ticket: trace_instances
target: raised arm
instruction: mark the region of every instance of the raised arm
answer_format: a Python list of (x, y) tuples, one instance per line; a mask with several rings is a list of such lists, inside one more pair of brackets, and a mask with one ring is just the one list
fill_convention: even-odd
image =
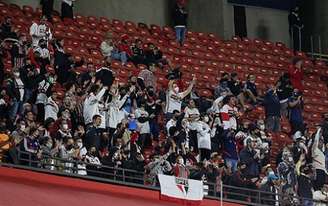
[(187, 89), (187, 91), (186, 89), (183, 93), (182, 91), (182, 98), (185, 98), (188, 94), (189, 96), (189, 94), (192, 90), (194, 86), (196, 81), (196, 77), (194, 76), (192, 80), (192, 81)]
[(314, 152), (318, 147), (319, 141), (321, 134), (321, 128), (319, 128), (316, 133), (313, 144), (312, 149), (312, 153), (314, 153)]

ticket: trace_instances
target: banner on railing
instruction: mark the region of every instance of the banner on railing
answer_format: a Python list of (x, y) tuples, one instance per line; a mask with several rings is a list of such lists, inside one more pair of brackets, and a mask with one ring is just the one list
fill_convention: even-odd
[(162, 175), (158, 175), (161, 191), (160, 199), (162, 200), (180, 203), (184, 205), (188, 205), (192, 206), (196, 205), (200, 205), (202, 200), (203, 200), (204, 194), (204, 190), (203, 183), (204, 182), (195, 180), (180, 178), (174, 176)]

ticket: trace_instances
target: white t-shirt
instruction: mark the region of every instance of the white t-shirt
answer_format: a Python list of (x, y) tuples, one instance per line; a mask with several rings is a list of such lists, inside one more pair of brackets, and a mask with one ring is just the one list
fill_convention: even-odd
[(176, 122), (177, 124), (176, 120), (172, 119), (171, 119), (167, 122), (166, 126), (167, 132), (169, 135), (169, 130), (172, 126), (176, 126)]
[(108, 57), (112, 56), (111, 55), (112, 50), (113, 52), (114, 47), (109, 45), (106, 41), (103, 41), (100, 46), (101, 51), (103, 56)]
[(61, 1), (69, 5), (70, 6), (72, 6), (73, 2), (74, 1), (76, 0), (63, 0)]
[(189, 120), (190, 124), (190, 125), (189, 129), (194, 130), (196, 129), (196, 124), (195, 124), (199, 119), (200, 114), (198, 109), (196, 108), (192, 108), (186, 107), (184, 112), (185, 114), (185, 116), (183, 117), (188, 118), (192, 117), (195, 118), (190, 121)]
[(179, 110), (177, 111), (181, 112), (181, 106), (183, 98), (183, 93), (176, 93), (172, 90), (167, 92), (166, 101), (166, 110), (165, 108), (166, 113), (173, 113), (174, 110)]

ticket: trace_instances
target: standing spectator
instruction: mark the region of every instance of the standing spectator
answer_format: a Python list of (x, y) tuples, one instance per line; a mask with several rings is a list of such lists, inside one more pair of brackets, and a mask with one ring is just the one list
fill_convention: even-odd
[(202, 117), (200, 121), (198, 121), (196, 128), (197, 134), (197, 138), (198, 148), (200, 152), (200, 160), (202, 161), (206, 159), (206, 160), (210, 160), (211, 150), (211, 138), (210, 134), (211, 130), (208, 124), (209, 122), (209, 117), (206, 115)]
[(143, 79), (143, 80), (145, 87), (152, 87), (156, 92), (157, 86), (157, 79), (155, 74), (156, 70), (156, 67), (154, 63), (152, 63), (146, 68), (148, 69), (144, 69), (141, 71), (140, 72), (138, 76), (139, 78)]
[(239, 116), (238, 110), (235, 106), (236, 104), (235, 97), (231, 96), (226, 96), (223, 100), (223, 106), (220, 111), (221, 118), (224, 131), (225, 130), (236, 130), (237, 128), (237, 119)]
[(39, 23), (35, 22), (31, 25), (30, 30), (30, 34), (32, 38), (32, 45), (33, 47), (37, 47), (39, 45), (39, 41), (42, 39), (44, 39), (47, 43), (48, 45), (48, 41), (52, 39), (52, 35), (51, 31), (46, 22), (46, 17), (42, 16)]
[(289, 103), (288, 101), (289, 107), (289, 119), (291, 126), (291, 134), (293, 134), (297, 131), (302, 131), (304, 130), (303, 115), (302, 117), (303, 107), (303, 98), (298, 89), (294, 89), (293, 96), (289, 98)]
[(99, 115), (100, 113), (99, 108), (99, 104), (107, 89), (107, 87), (99, 88), (99, 86), (98, 85), (94, 85), (90, 88), (88, 96), (85, 99), (83, 106), (83, 111), (84, 123), (87, 125), (92, 123), (94, 115)]
[(312, 178), (311, 169), (308, 165), (302, 165), (300, 168), (300, 174), (298, 178), (298, 190), (297, 192), (299, 196), (300, 197), (305, 199), (302, 199), (302, 205), (307, 206), (313, 206), (313, 184), (311, 178)]
[(292, 39), (293, 43), (293, 48), (296, 52), (297, 51), (301, 50), (300, 46), (301, 30), (304, 26), (301, 20), (299, 12), (299, 8), (297, 5), (295, 8), (291, 10), (288, 17), (289, 25), (289, 29), (290, 35)]
[(67, 137), (63, 140), (63, 144), (59, 147), (59, 157), (64, 160), (63, 161), (62, 164), (63, 168), (63, 172), (68, 173), (73, 173), (73, 171), (74, 163), (67, 161), (72, 161), (75, 156), (74, 143), (74, 141), (72, 137)]
[(313, 193), (313, 197), (314, 201), (318, 201), (320, 202), (315, 202), (314, 206), (326, 206), (328, 203), (328, 184), (324, 184), (322, 188), (321, 189), (316, 191)]
[[(149, 145), (149, 142), (151, 142), (150, 137), (150, 130), (149, 119), (149, 115), (147, 111), (145, 109), (145, 102), (142, 102), (140, 106), (140, 107), (135, 110), (135, 116), (137, 120), (137, 123), (140, 135), (138, 141), (138, 145), (143, 149), (144, 147)], [(146, 144), (147, 142), (148, 144), (148, 145)]]
[(304, 88), (303, 85), (304, 74), (303, 73), (303, 60), (299, 58), (294, 58), (292, 62), (292, 66), (291, 64), (288, 71), (288, 75), (289, 73), (291, 83), (294, 88), (294, 89), (298, 89), (301, 93), (302, 92)]
[(42, 6), (42, 15), (46, 17), (49, 22), (52, 22), (52, 15), (54, 3), (54, 0), (41, 0), (40, 3)]
[(280, 182), (278, 177), (275, 175), (273, 171), (268, 173), (267, 182), (262, 185), (260, 189), (263, 192), (270, 193), (272, 194), (265, 194), (262, 196), (261, 204), (268, 205), (279, 205), (280, 196), (278, 195), (282, 195), (279, 186)]
[(22, 113), (23, 111), (23, 103), (25, 92), (25, 86), (20, 76), (20, 72), (17, 70), (13, 70), (12, 77), (12, 78), (8, 80), (7, 91), (8, 96), (11, 98), (11, 106), (9, 110), (9, 118), (13, 121), (15, 120), (16, 116)]
[(263, 103), (265, 108), (266, 122), (266, 127), (268, 130), (269, 131), (274, 132), (276, 133), (280, 131), (280, 103), (279, 98), (277, 94), (277, 91), (275, 87), (271, 88), (273, 89), (269, 89), (264, 98), (264, 99)]
[(75, 2), (75, 0), (62, 0), (61, 9), (61, 17), (63, 21), (65, 18), (72, 19), (74, 18), (73, 11), (73, 2)]
[(247, 141), (247, 145), (240, 153), (240, 161), (245, 164), (246, 164), (245, 172), (245, 176), (249, 178), (258, 178), (259, 176), (259, 163), (260, 153), (255, 151), (256, 141), (250, 138)]
[(184, 42), (186, 31), (187, 24), (188, 12), (187, 12), (182, 4), (177, 3), (174, 9), (173, 16), (174, 25), (176, 33), (176, 38), (177, 40), (180, 44), (182, 46)]
[(326, 180), (327, 174), (326, 166), (324, 148), (324, 141), (322, 137), (322, 130), (320, 127), (316, 132), (312, 147), (312, 155), (313, 161), (312, 165), (315, 170), (316, 174), (315, 176), (314, 187), (315, 190), (320, 190), (323, 186), (325, 182), (324, 180)]
[(323, 116), (323, 122), (321, 123), (322, 131), (322, 137), (323, 135), (325, 146), (328, 142), (328, 113), (325, 113)]
[(49, 98), (47, 98), (46, 103), (44, 106), (44, 120), (48, 120), (46, 119), (51, 118), (56, 121), (58, 118), (59, 109), (58, 102), (58, 96), (55, 90)]
[(178, 177), (188, 179), (190, 173), (188, 169), (189, 168), (185, 168), (187, 167), (185, 166), (183, 157), (179, 155), (176, 160), (176, 164), (173, 169), (174, 173), (175, 176)]
[(14, 68), (18, 68), (19, 69), (25, 66), (26, 62), (27, 52), (27, 39), (25, 35), (20, 35), (19, 38), (19, 40), (13, 44), (11, 49), (10, 51), (12, 63), (12, 67)]
[(237, 163), (238, 165), (239, 155), (237, 149), (237, 145), (236, 138), (234, 132), (230, 131), (226, 131), (223, 135), (223, 150), (224, 148), (223, 155), (224, 159), (227, 166), (231, 171), (232, 172), (236, 172), (237, 170)]
[(292, 95), (293, 91), (293, 87), (290, 81), (290, 78), (288, 73), (284, 73), (280, 78), (278, 82), (277, 83), (277, 93), (280, 101), (281, 107), (281, 116), (286, 118), (288, 115), (288, 100)]
[(88, 150), (89, 149), (92, 147), (95, 147), (97, 151), (99, 151), (101, 144), (101, 132), (99, 128), (99, 127), (101, 124), (101, 116), (99, 115), (94, 115), (92, 119), (92, 125), (87, 129), (84, 141), (84, 144)]
[(190, 84), (186, 91), (180, 92), (180, 89), (178, 85), (174, 80), (170, 80), (169, 85), (169, 87), (167, 93), (166, 102), (166, 106), (165, 111), (168, 118), (169, 120), (172, 115), (174, 110), (176, 110), (179, 112), (181, 112), (181, 108), (182, 100), (188, 95), (189, 95), (192, 90), (192, 89), (196, 82), (196, 77), (193, 77), (193, 79)]

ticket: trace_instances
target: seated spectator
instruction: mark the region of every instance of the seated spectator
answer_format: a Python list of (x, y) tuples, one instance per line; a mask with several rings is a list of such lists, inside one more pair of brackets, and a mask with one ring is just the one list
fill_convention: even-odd
[(131, 61), (136, 65), (140, 64), (144, 64), (145, 62), (145, 56), (143, 48), (143, 44), (142, 40), (138, 39), (136, 39), (134, 44), (133, 44), (131, 48), (132, 52)]
[[(121, 58), (122, 65), (124, 65), (126, 64), (128, 59), (132, 59), (130, 58), (134, 55), (133, 54), (128, 43), (129, 37), (129, 36), (125, 34), (121, 36), (121, 39), (117, 45), (118, 50), (119, 54), (119, 56), (123, 55), (123, 58)], [(112, 53), (112, 57), (115, 59), (116, 59), (115, 56), (118, 56), (113, 54)]]
[(313, 141), (312, 148), (312, 155), (313, 161), (312, 165), (316, 175), (315, 177), (314, 184), (314, 190), (320, 190), (323, 186), (325, 182), (324, 180), (327, 178), (327, 174), (325, 157), (324, 150), (325, 150), (324, 145), (324, 141), (322, 137), (322, 130), (323, 129), (319, 128), (316, 133)]
[(15, 39), (17, 38), (17, 34), (13, 31), (12, 22), (12, 18), (10, 17), (5, 17), (4, 22), (1, 24), (0, 29), (0, 39), (3, 40), (7, 38), (11, 38)]
[(95, 147), (91, 147), (87, 153), (85, 159), (86, 162), (90, 164), (97, 165), (101, 165), (101, 163), (98, 157), (97, 156), (97, 151)]
[(224, 96), (232, 95), (232, 94), (229, 87), (229, 75), (228, 73), (224, 73), (222, 76), (222, 77), (219, 84), (215, 89), (214, 95), (216, 99), (217, 98), (221, 96), (226, 97)]
[(33, 47), (37, 47), (39, 45), (39, 41), (42, 39), (46, 41), (48, 47), (48, 41), (52, 39), (52, 35), (51, 31), (46, 22), (48, 20), (44, 16), (41, 18), (39, 23), (35, 22), (31, 25), (30, 30), (30, 35), (32, 38), (32, 43)]
[(162, 51), (160, 51), (158, 47), (157, 47), (152, 43), (148, 43), (148, 48), (149, 49), (145, 50), (145, 61), (146, 65), (148, 65), (152, 63), (156, 64), (156, 66), (160, 66), (158, 67), (163, 68), (163, 66), (168, 64), (168, 62), (164, 57), (163, 59), (163, 55)]
[(112, 39), (113, 35), (112, 33), (108, 32), (107, 31), (105, 38), (102, 42), (100, 46), (101, 51), (103, 56), (106, 58), (110, 58), (112, 55), (112, 53), (114, 49), (114, 44)]
[(243, 91), (243, 85), (238, 78), (238, 74), (236, 73), (231, 73), (230, 77), (230, 81), (228, 82), (228, 86), (231, 92), (238, 100), (242, 107), (244, 111), (245, 109), (245, 97)]
[(244, 89), (246, 96), (250, 99), (252, 104), (257, 104), (259, 100), (260, 102), (261, 100), (261, 99), (258, 94), (257, 88), (255, 82), (256, 76), (252, 74), (251, 74), (247, 76), (247, 80), (245, 84)]
[(0, 130), (0, 163), (5, 159), (5, 155), (9, 150), (12, 146), (12, 140), (8, 134), (6, 134), (5, 127), (2, 127), (1, 125)]

